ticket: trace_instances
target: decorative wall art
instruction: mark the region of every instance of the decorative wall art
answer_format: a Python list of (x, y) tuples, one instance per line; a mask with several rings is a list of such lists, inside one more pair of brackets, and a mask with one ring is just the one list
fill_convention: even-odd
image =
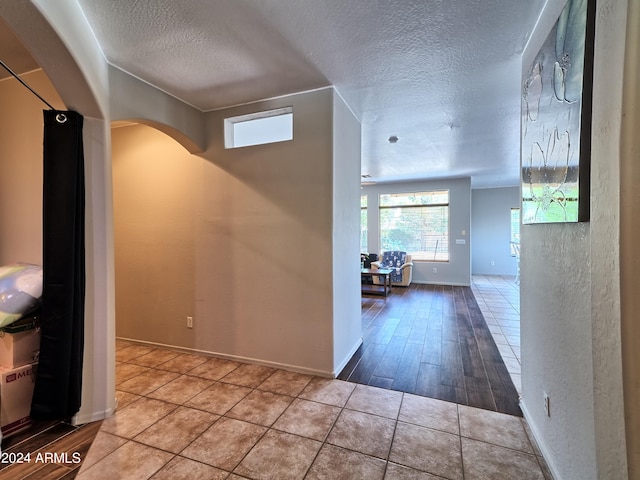
[(592, 85), (595, 0), (569, 0), (530, 68), (523, 82), (522, 103), (522, 222), (526, 224), (564, 222), (583, 222), (589, 220)]

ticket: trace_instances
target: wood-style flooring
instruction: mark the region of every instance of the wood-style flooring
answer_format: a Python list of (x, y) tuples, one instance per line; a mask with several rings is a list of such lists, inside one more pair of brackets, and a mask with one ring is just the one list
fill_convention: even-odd
[(408, 287), (393, 287), (393, 293), (386, 297), (362, 295), (363, 344), (338, 376), (342, 380), (400, 391), (514, 415), (522, 416), (518, 403), (519, 396), (470, 287), (413, 284)]
[(75, 478), (88, 451), (101, 426), (101, 421), (94, 422), (79, 426), (73, 426), (65, 422), (37, 422), (26, 431), (2, 440), (2, 453), (0, 460), (0, 480), (21, 480), (25, 479), (34, 480), (71, 480)]

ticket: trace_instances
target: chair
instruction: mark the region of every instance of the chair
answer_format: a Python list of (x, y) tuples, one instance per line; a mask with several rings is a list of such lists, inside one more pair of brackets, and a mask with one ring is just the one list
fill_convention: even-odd
[(516, 260), (516, 276), (514, 282), (519, 285), (520, 283), (520, 244), (516, 243), (512, 243), (513, 252), (514, 252)]
[[(381, 254), (379, 261), (370, 263), (372, 269), (388, 268), (394, 270), (390, 275), (391, 284), (394, 286), (409, 286), (411, 282), (413, 265), (411, 255), (401, 251), (386, 251)], [(373, 278), (374, 284), (382, 284), (381, 278), (374, 276)]]
[[(374, 253), (361, 253), (361, 268), (370, 269), (372, 268), (371, 264), (378, 260), (378, 255)], [(369, 285), (373, 284), (373, 278), (370, 276), (361, 276), (361, 283)]]

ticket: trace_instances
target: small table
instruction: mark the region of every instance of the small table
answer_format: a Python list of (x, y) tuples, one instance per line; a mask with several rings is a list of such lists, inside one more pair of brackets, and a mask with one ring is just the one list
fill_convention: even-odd
[(361, 278), (370, 277), (373, 279), (374, 276), (381, 277), (382, 283), (381, 285), (375, 284), (361, 284), (362, 293), (373, 294), (381, 294), (386, 297), (391, 291), (391, 282), (390, 275), (393, 270), (391, 269), (377, 269), (363, 268), (361, 271)]

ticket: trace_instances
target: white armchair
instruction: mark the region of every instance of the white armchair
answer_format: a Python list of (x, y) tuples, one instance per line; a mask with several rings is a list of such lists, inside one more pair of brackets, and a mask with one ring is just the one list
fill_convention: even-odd
[[(411, 282), (413, 265), (411, 255), (405, 252), (395, 251), (391, 251), (387, 252), (383, 252), (380, 256), (380, 260), (371, 263), (371, 268), (374, 269), (386, 268), (394, 270), (391, 275), (391, 284), (394, 286), (409, 286)], [(373, 275), (373, 280), (374, 284), (382, 284), (381, 278)]]

